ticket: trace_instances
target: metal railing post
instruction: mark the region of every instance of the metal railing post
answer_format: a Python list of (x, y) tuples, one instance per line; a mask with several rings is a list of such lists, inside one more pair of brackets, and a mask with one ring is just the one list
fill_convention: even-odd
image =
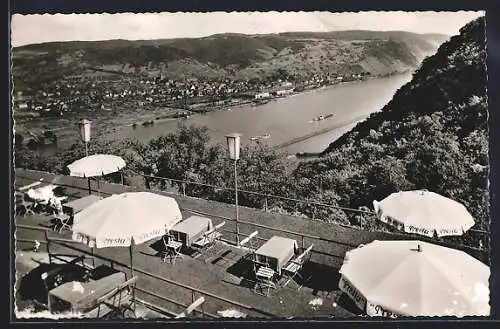
[[(192, 290), (192, 299), (191, 303), (194, 303), (196, 299), (195, 298), (195, 292), (196, 291)], [(192, 315), (195, 316), (196, 316), (196, 309), (193, 309)]]
[(45, 238), (46, 242), (46, 251), (48, 255), (49, 259), (49, 262), (51, 265), (52, 261), (52, 257), (50, 251), (50, 240), (48, 236), (48, 232), (47, 229), (44, 233)]
[(182, 185), (182, 195), (185, 196), (186, 196), (186, 184), (183, 180)]
[(265, 212), (268, 212), (268, 200), (267, 195), (264, 200), (264, 208)]

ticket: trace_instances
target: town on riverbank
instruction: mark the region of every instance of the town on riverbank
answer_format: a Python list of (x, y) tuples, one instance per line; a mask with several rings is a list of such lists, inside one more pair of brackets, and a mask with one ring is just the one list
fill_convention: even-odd
[[(117, 78), (112, 75), (99, 79), (82, 76), (81, 80), (69, 79), (63, 83), (54, 83), (33, 95), (17, 92), (14, 96), (15, 117), (18, 128), (16, 132), (28, 146), (34, 150), (63, 142), (68, 131), (73, 129), (71, 122), (83, 117), (99, 120), (99, 125), (94, 127), (94, 134), (108, 133), (123, 126), (146, 127), (168, 120), (185, 120), (193, 115), (222, 110), (229, 110), (243, 106), (261, 106), (273, 101), (312, 90), (330, 87), (350, 82), (354, 83), (382, 76), (372, 76), (366, 72), (362, 74), (338, 75), (329, 74), (312, 76), (306, 80), (284, 81), (280, 79), (268, 82), (226, 80), (222, 81), (207, 81), (196, 79), (181, 82), (153, 77), (121, 77)], [(329, 118), (332, 114), (313, 119), (317, 121)], [(87, 88), (92, 88), (91, 97), (83, 91)]]

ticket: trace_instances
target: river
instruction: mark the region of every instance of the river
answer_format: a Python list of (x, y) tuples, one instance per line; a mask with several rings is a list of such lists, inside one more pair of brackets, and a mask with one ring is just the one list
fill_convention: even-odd
[[(300, 93), (284, 98), (273, 100), (266, 104), (258, 106), (244, 105), (233, 107), (229, 110), (223, 110), (194, 115), (184, 121), (188, 124), (207, 126), (214, 141), (225, 142), (224, 134), (237, 132), (242, 134), (242, 144), (255, 143), (249, 138), (269, 134), (269, 138), (261, 139), (261, 141), (280, 148), (288, 154), (295, 154), (299, 152), (317, 153), (322, 151), (332, 142), (374, 112), (380, 110), (394, 95), (395, 91), (411, 79), (411, 73), (381, 78), (374, 78), (363, 81), (346, 83)], [(138, 125), (135, 129), (130, 125), (123, 125), (127, 122), (143, 122), (145, 113), (126, 113), (114, 112), (106, 117), (90, 118), (98, 127), (93, 128), (99, 131), (98, 140), (119, 140), (130, 138), (146, 142), (163, 134), (177, 130), (179, 119), (156, 120), (154, 125), (146, 126)], [(69, 120), (67, 125), (59, 120), (59, 126), (70, 127), (58, 132), (60, 148), (78, 142), (78, 135)], [(57, 151), (57, 146), (48, 146), (40, 149), (41, 153), (48, 155)], [(330, 114), (333, 116), (320, 121), (313, 121), (313, 118)], [(148, 115), (161, 115), (161, 109)]]
[[(283, 148), (287, 153), (294, 154), (298, 152), (321, 152), (334, 140), (352, 128), (358, 122), (366, 118), (372, 113), (381, 109), (394, 95), (395, 91), (411, 79), (411, 73), (383, 78), (370, 79), (359, 82), (347, 83), (304, 92), (285, 98), (274, 100), (266, 104), (258, 106), (245, 105), (225, 110), (194, 115), (187, 119), (187, 123), (208, 127), (212, 138), (224, 142), (224, 135), (233, 132), (242, 133), (242, 143), (254, 143), (249, 139), (253, 136), (270, 135), (270, 137), (262, 140), (272, 146), (278, 146), (284, 144)], [(159, 122), (151, 126), (123, 127), (107, 136), (112, 139), (135, 138), (145, 142), (163, 134), (175, 131), (178, 125), (177, 119)], [(332, 117), (319, 121), (315, 121), (311, 119), (333, 113)]]

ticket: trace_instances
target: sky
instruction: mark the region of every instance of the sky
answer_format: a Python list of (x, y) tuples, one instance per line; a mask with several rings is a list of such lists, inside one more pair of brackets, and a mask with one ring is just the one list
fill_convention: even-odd
[(230, 32), (234, 33), (255, 34), (275, 33), (293, 31), (301, 31), (322, 32), (344, 30), (374, 30), (385, 31), (394, 30), (421, 33), (440, 33), (450, 35), (458, 34), (461, 27), (479, 16), (484, 16), (484, 12), (457, 11), (459, 12), (366, 12), (348, 13), (312, 12), (275, 12), (227, 13), (223, 12), (201, 13), (161, 13), (139, 14), (128, 13), (118, 14), (73, 14), (13, 15), (11, 25), (11, 42), (14, 47), (30, 44), (57, 41), (91, 41), (117, 39), (138, 40), (195, 37), (202, 37), (214, 34)]

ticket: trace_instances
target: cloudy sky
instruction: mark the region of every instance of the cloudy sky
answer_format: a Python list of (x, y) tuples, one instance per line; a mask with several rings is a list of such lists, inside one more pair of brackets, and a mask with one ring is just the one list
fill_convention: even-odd
[(441, 33), (451, 35), (457, 34), (460, 27), (478, 17), (483, 16), (485, 12), (461, 12), (369, 12), (347, 13), (309, 12), (290, 12), (280, 13), (276, 12), (256, 13), (225, 13), (221, 12), (205, 13), (115, 14), (96, 14), (16, 15), (12, 17), (11, 29), (12, 46), (55, 41), (124, 39), (135, 40), (188, 37), (199, 37), (228, 32), (252, 34), (273, 33), (289, 31), (327, 31), (361, 29), (366, 30), (400, 30), (421, 33)]

